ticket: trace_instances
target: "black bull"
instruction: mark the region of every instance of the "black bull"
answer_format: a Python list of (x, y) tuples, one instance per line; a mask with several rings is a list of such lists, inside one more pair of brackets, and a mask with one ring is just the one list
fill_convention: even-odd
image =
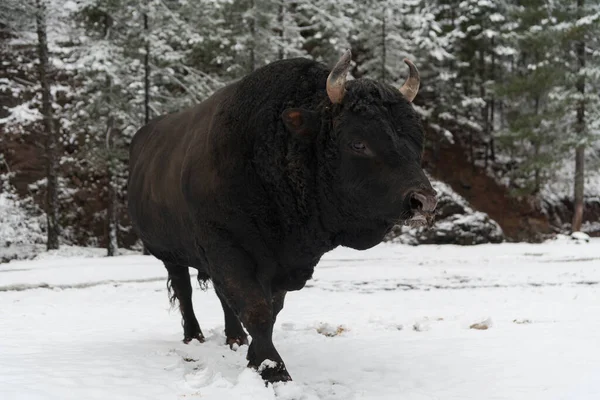
[(330, 73), (322, 64), (306, 59), (293, 59), (272, 63), (225, 87), (200, 104), (181, 112), (156, 118), (136, 133), (130, 149), (129, 212), (135, 229), (149, 252), (164, 262), (168, 272), (173, 301), (178, 300), (183, 318), (184, 341), (204, 339), (193, 310), (188, 266), (197, 269), (199, 281), (211, 280), (224, 309), (227, 344), (247, 344), (246, 328), (252, 337), (248, 352), (249, 366), (257, 368), (266, 360), (272, 360), (260, 369), (264, 379), (270, 381), (290, 380), (290, 376), (272, 341), (273, 326), (287, 291), (302, 289), (322, 255), (340, 245), (360, 249), (370, 248), (380, 242), (393, 225), (406, 222), (420, 224), (430, 222), (436, 204), (435, 193), (420, 166), (423, 143), (423, 133), (419, 118), (410, 104), (419, 87), (418, 71), (407, 59), (411, 74), (400, 90), (365, 78), (346, 82), (351, 56), (348, 50)]

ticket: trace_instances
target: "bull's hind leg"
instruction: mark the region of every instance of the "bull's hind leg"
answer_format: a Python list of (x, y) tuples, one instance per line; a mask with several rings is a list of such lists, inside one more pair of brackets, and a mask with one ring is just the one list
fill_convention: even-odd
[(176, 298), (178, 300), (180, 309), (182, 316), (182, 323), (184, 331), (184, 343), (188, 344), (191, 340), (196, 339), (201, 342), (204, 342), (204, 336), (194, 313), (192, 302), (192, 286), (190, 280), (189, 267), (175, 264), (165, 263), (169, 275), (168, 282), (171, 303), (173, 304)]
[(248, 339), (247, 335), (242, 326), (238, 318), (235, 314), (231, 309), (222, 295), (217, 290), (216, 292), (218, 297), (221, 303), (224, 313), (225, 320), (225, 324), (226, 344), (230, 346), (233, 350), (234, 343), (239, 346), (248, 344)]

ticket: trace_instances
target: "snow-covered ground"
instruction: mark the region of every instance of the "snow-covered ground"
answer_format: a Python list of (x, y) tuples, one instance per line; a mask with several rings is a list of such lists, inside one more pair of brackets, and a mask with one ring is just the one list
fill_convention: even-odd
[[(235, 352), (224, 345), (222, 308), (212, 290), (195, 290), (194, 301), (198, 317), (208, 342), (183, 345), (179, 310), (169, 310), (163, 266), (153, 258), (133, 255), (112, 258), (52, 255), (0, 265), (0, 399), (323, 399), (441, 399), (445, 400), (492, 399), (600, 399), (600, 238), (579, 244), (565, 239), (542, 244), (506, 244), (469, 247), (381, 245), (364, 253), (341, 248), (325, 256), (308, 286), (300, 292), (290, 293), (275, 328), (274, 341), (295, 382), (265, 386), (255, 371), (245, 368), (246, 345)], [(469, 329), (473, 325), (489, 329)]]

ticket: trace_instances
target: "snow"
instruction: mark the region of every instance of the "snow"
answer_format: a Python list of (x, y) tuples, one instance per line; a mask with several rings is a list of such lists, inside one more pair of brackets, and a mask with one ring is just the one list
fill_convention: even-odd
[(265, 386), (255, 371), (246, 368), (246, 345), (233, 352), (224, 344), (223, 317), (219, 302), (212, 290), (194, 292), (195, 309), (208, 341), (183, 345), (178, 309), (169, 310), (163, 266), (153, 257), (130, 255), (110, 258), (98, 257), (100, 251), (55, 253), (32, 260), (0, 264), (0, 398), (5, 399), (290, 399), (528, 399), (600, 399), (600, 342), (597, 335), (600, 328), (600, 239), (576, 240), (563, 236), (543, 244), (509, 244), (470, 246), (407, 246), (387, 243), (363, 252), (341, 248), (325, 256), (305, 289), (289, 294), (275, 328), (274, 341), (295, 381)]
[(575, 240), (582, 241), (589, 241), (590, 237), (589, 235), (583, 232), (578, 232), (580, 231), (571, 233), (571, 238)]
[(600, 232), (600, 221), (585, 221), (582, 226), (582, 230), (586, 232), (594, 233), (596, 237), (597, 236), (600, 236), (600, 235), (598, 235)]
[(0, 118), (0, 124), (27, 125), (33, 122), (41, 120), (43, 117), (39, 110), (35, 108), (31, 108), (31, 103), (24, 103), (8, 109), (8, 116), (4, 118)]
[[(564, 198), (573, 198), (574, 161), (567, 159), (555, 172), (555, 179), (547, 183), (542, 190), (541, 197), (546, 200), (557, 202)], [(594, 198), (600, 196), (600, 169), (589, 168), (585, 171), (584, 196), (588, 198)], [(589, 164), (593, 164), (591, 161)]]
[(35, 215), (27, 210), (28, 203), (27, 200), (22, 200), (12, 191), (9, 186), (7, 191), (0, 192), (0, 254), (3, 248), (15, 244), (19, 245), (41, 243), (44, 239), (43, 229), (44, 221), (43, 217), (39, 215)]

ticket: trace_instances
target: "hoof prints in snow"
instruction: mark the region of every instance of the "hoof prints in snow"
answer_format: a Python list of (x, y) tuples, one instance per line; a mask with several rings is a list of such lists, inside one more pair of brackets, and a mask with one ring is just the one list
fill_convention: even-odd
[(111, 280), (71, 284), (49, 284), (45, 283), (29, 284), (20, 284), (4, 286), (0, 286), (0, 292), (13, 291), (22, 291), (38, 289), (50, 289), (54, 290), (75, 289), (84, 289), (101, 285), (118, 285), (130, 283), (143, 283), (150, 282), (165, 281), (165, 278), (150, 278), (146, 279), (113, 280)]
[[(168, 308), (164, 266), (151, 257), (135, 256), (108, 258), (56, 258), (3, 264), (0, 285), (76, 290), (0, 291), (2, 339), (0, 346), (0, 398), (5, 399), (138, 399), (155, 400), (182, 398), (254, 400), (443, 399), (478, 400), (492, 392), (495, 400), (540, 399), (598, 400), (600, 391), (600, 353), (598, 342), (600, 303), (600, 264), (597, 260), (599, 240), (592, 239), (589, 244), (553, 243), (539, 245), (515, 244), (461, 248), (451, 246), (433, 247), (381, 246), (362, 253), (337, 249), (316, 268), (311, 288), (289, 294), (274, 330), (274, 342), (295, 382), (265, 386), (257, 372), (246, 367), (247, 345), (233, 353), (225, 343), (221, 305), (213, 291), (194, 290), (194, 305), (207, 342), (183, 345), (180, 313)], [(490, 315), (495, 326), (482, 332), (468, 327), (483, 321)], [(334, 334), (343, 325), (342, 334), (327, 338), (316, 331), (325, 323)], [(33, 332), (43, 332), (43, 340), (31, 340)], [(364, 261), (338, 262), (334, 258), (349, 260), (359, 258)], [(591, 260), (564, 263), (563, 259)], [(544, 256), (523, 257), (524, 252)]]
[(316, 329), (317, 333), (327, 337), (334, 337), (342, 335), (345, 332), (349, 330), (346, 326), (342, 325), (335, 326), (330, 324), (325, 323), (321, 323)]
[(560, 262), (558, 263), (573, 262), (585, 262), (596, 261), (600, 261), (600, 257), (586, 257), (582, 258), (566, 258), (550, 260), (545, 260), (541, 262), (549, 263), (553, 263)]
[(306, 285), (308, 287), (334, 292), (354, 291), (366, 294), (373, 293), (379, 291), (412, 291), (451, 290), (474, 289), (520, 288), (535, 287), (535, 288), (544, 287), (569, 286), (587, 285), (590, 286), (600, 284), (600, 281), (577, 281), (555, 282), (532, 282), (508, 284), (502, 284), (500, 283), (492, 284), (481, 282), (480, 284), (472, 283), (468, 280), (461, 280), (460, 282), (444, 284), (433, 284), (421, 282), (408, 283), (391, 280), (383, 280), (367, 282), (350, 282), (346, 281), (322, 282), (315, 280), (314, 284)]
[[(586, 285), (590, 286), (600, 284), (600, 281), (547, 282), (534, 282), (508, 285), (498, 284), (466, 284), (466, 281), (462, 281), (462, 285), (443, 284), (436, 285), (421, 283), (407, 284), (409, 283), (396, 283), (392, 281), (385, 280), (380, 282), (361, 282), (351, 283), (345, 282), (337, 283), (333, 282), (333, 287), (329, 287), (322, 285), (315, 280), (315, 284), (307, 284), (305, 288), (315, 288), (327, 291), (356, 291), (367, 294), (379, 291), (394, 291), (399, 290), (403, 291), (416, 290), (426, 291), (437, 290), (481, 289), (492, 288), (535, 287), (544, 287), (567, 286)], [(65, 290), (68, 289), (84, 289), (101, 285), (111, 285), (118, 286), (123, 284), (134, 283), (159, 282), (165, 281), (166, 278), (151, 278), (147, 279), (136, 279), (117, 281), (110, 280), (104, 281), (74, 284), (50, 284), (42, 283), (30, 285), (26, 284), (21, 284), (5, 286), (0, 286), (0, 292), (15, 291), (24, 291), (38, 289)]]

